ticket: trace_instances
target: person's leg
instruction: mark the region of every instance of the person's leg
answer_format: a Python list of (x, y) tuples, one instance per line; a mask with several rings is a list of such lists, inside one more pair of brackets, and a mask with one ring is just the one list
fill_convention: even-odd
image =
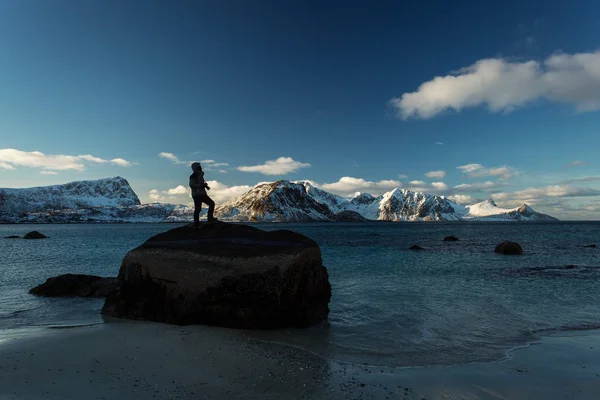
[(204, 195), (206, 196), (203, 196), (203, 202), (209, 206), (207, 218), (208, 221), (215, 220), (214, 215), (215, 203), (208, 195)]
[(195, 196), (193, 197), (194, 203), (194, 208), (195, 206), (194, 213), (194, 224), (197, 228), (199, 225), (199, 216), (201, 211), (202, 205), (202, 200), (199, 196)]

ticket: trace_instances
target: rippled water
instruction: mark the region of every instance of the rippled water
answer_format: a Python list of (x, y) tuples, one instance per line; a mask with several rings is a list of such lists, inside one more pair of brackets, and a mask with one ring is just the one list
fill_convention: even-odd
[[(297, 345), (327, 357), (360, 363), (401, 366), (486, 361), (501, 358), (507, 348), (525, 344), (544, 332), (600, 327), (600, 249), (584, 248), (584, 244), (597, 243), (600, 247), (600, 223), (553, 223), (537, 224), (491, 223), (375, 223), (364, 224), (316, 223), (259, 225), (265, 229), (292, 229), (312, 237), (320, 244), (333, 289), (329, 323), (305, 330), (283, 330), (271, 332), (247, 332), (252, 337)], [(90, 299), (46, 299), (28, 295), (27, 290), (49, 277), (68, 272), (115, 276), (125, 253), (156, 233), (172, 228), (177, 225), (139, 224), (133, 225), (0, 225), (0, 238), (37, 229), (50, 236), (50, 240), (32, 241), (0, 239), (0, 331), (41, 326), (102, 322), (99, 312), (103, 301)], [(507, 239), (519, 241), (525, 250), (524, 256), (502, 256), (492, 253), (496, 244)], [(418, 252), (405, 250), (415, 242), (428, 250)], [(460, 242), (444, 242), (443, 238), (449, 235), (459, 236)]]

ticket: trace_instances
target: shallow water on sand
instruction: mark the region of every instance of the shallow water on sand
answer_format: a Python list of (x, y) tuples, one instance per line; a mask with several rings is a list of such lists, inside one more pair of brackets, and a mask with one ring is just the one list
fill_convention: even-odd
[[(304, 330), (252, 331), (245, 334), (258, 339), (295, 345), (329, 358), (358, 363), (397, 366), (464, 363), (496, 360), (504, 356), (506, 349), (535, 340), (543, 333), (559, 330), (574, 330), (600, 327), (600, 248), (583, 248), (585, 244), (600, 243), (600, 223), (556, 223), (534, 224), (502, 223), (314, 223), (310, 224), (257, 224), (264, 229), (291, 229), (310, 236), (320, 244), (333, 289), (329, 322)], [(102, 299), (47, 299), (28, 295), (27, 290), (48, 278), (67, 272), (115, 276), (126, 252), (142, 243), (150, 236), (179, 225), (150, 224), (112, 225), (0, 225), (0, 237), (24, 233), (36, 229), (50, 236), (50, 240), (31, 241), (0, 239), (0, 335), (24, 329), (46, 326), (101, 323)], [(500, 256), (493, 253), (494, 245), (505, 239), (519, 241), (525, 250), (524, 256)], [(406, 250), (415, 242), (428, 250), (418, 252)], [(443, 238), (449, 235), (460, 237), (460, 242), (444, 242)]]

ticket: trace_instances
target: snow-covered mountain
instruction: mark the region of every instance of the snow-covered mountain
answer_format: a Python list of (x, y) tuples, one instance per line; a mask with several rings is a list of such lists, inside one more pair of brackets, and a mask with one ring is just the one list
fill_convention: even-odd
[(19, 189), (0, 189), (0, 212), (14, 214), (44, 212), (48, 210), (55, 210), (76, 209), (98, 207), (123, 207), (141, 205), (140, 200), (129, 184), (127, 180), (121, 177), (71, 182), (67, 184)]
[(0, 223), (65, 223), (88, 222), (178, 222), (191, 220), (193, 213), (193, 209), (182, 205), (177, 205), (157, 203), (142, 205), (138, 197), (129, 184), (127, 180), (121, 177), (73, 182), (62, 185), (58, 185), (20, 189), (0, 189)]
[[(394, 221), (539, 221), (556, 220), (549, 216), (538, 213), (525, 204), (515, 209), (498, 208), (492, 199), (470, 206), (460, 206), (444, 197), (396, 188), (377, 197), (364, 193), (357, 193), (351, 196), (343, 197), (322, 190), (307, 182), (278, 181), (257, 186), (236, 199), (217, 207), (216, 216), (225, 221), (248, 222), (352, 221), (371, 220)], [(89, 222), (190, 222), (193, 217), (193, 208), (187, 206), (160, 203), (142, 204), (125, 178), (117, 177), (92, 181), (83, 181), (53, 186), (23, 189), (0, 189), (0, 223), (66, 223)]]
[(216, 208), (216, 216), (221, 219), (235, 221), (264, 221), (273, 222), (296, 221), (330, 221), (335, 213), (342, 210), (337, 206), (346, 202), (343, 198), (330, 194), (307, 183), (294, 183), (287, 181), (280, 181), (272, 183), (259, 185), (236, 199)]
[(378, 197), (360, 193), (344, 198), (319, 189), (307, 182), (279, 181), (258, 186), (236, 199), (217, 208), (217, 216), (223, 220), (242, 221), (266, 221), (279, 222), (321, 220), (321, 221), (336, 220), (335, 215), (343, 212), (352, 211), (367, 219), (391, 221), (454, 221), (461, 220), (463, 214), (456, 213), (463, 208), (443, 197), (400, 189), (395, 189)]
[(467, 220), (490, 221), (501, 221), (505, 220), (526, 221), (557, 221), (557, 219), (548, 215), (536, 212), (532, 208), (525, 204), (513, 209), (506, 209), (498, 207), (492, 199), (489, 199), (479, 203), (465, 207), (467, 211), (463, 218)]

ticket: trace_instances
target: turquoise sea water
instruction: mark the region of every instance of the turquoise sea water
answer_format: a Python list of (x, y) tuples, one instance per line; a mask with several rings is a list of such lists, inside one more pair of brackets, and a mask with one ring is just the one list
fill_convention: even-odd
[[(324, 264), (328, 269), (333, 290), (329, 322), (305, 330), (253, 331), (244, 333), (254, 338), (286, 343), (304, 348), (329, 358), (375, 365), (405, 366), (490, 361), (502, 358), (507, 349), (534, 341), (542, 334), (559, 330), (578, 330), (600, 327), (600, 248), (583, 248), (592, 242), (600, 246), (600, 223), (555, 223), (533, 224), (507, 223), (315, 223), (311, 224), (257, 224), (264, 229), (292, 229), (315, 239), (321, 246)], [(52, 238), (48, 240), (33, 241), (0, 239), (0, 335), (35, 328), (104, 322), (99, 314), (103, 301), (94, 299), (49, 299), (29, 295), (27, 290), (50, 277), (65, 273), (81, 273), (115, 277), (124, 254), (153, 235), (179, 225), (151, 224), (113, 224), (105, 225), (0, 225), (0, 237), (38, 230)], [(496, 243), (508, 239), (520, 242), (526, 253), (522, 256), (502, 256), (492, 253)], [(406, 250), (411, 244), (418, 244), (428, 250), (418, 252)], [(460, 242), (444, 242), (443, 238), (449, 235), (460, 237)]]

